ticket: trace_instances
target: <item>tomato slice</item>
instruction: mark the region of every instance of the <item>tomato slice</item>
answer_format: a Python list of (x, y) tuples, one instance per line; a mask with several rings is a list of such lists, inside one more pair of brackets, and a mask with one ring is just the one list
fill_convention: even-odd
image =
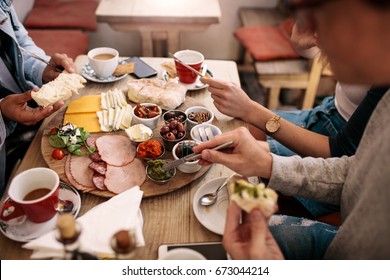
[(54, 135), (57, 134), (57, 129), (58, 128), (54, 127), (50, 129), (50, 135)]
[(57, 148), (53, 150), (52, 155), (53, 158), (59, 160), (63, 159), (65, 155), (65, 152), (61, 149)]

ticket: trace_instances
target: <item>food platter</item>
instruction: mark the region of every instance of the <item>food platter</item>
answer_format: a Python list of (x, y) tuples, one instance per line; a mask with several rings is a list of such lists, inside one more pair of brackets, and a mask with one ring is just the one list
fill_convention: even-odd
[[(209, 170), (210, 166), (206, 166), (201, 168), (198, 172), (189, 174), (178, 171), (174, 178), (165, 184), (158, 184), (152, 181), (147, 178), (144, 183), (140, 186), (142, 191), (144, 192), (144, 197), (149, 197), (162, 195), (182, 188), (203, 175)], [(61, 160), (57, 160), (52, 157), (53, 148), (49, 142), (49, 136), (45, 132), (41, 140), (41, 152), (44, 159), (48, 166), (59, 174), (60, 180), (72, 185), (65, 174), (65, 164), (67, 156), (66, 156)], [(48, 124), (44, 131), (48, 132), (51, 128), (62, 124), (66, 107), (58, 112)], [(186, 97), (185, 103), (184, 103), (176, 109), (184, 111), (188, 108), (194, 106), (203, 106), (201, 104), (191, 97)], [(92, 194), (103, 197), (111, 197), (115, 195), (114, 193), (107, 191), (102, 191), (97, 189), (89, 192)], [(153, 131), (153, 138), (162, 141), (159, 131), (164, 122), (161, 117), (158, 126)], [(171, 152), (166, 151), (163, 158), (168, 159), (173, 159)], [(126, 135), (124, 131), (119, 131), (117, 132), (109, 132), (112, 134)], [(103, 132), (93, 133), (92, 135), (100, 136), (108, 134)], [(213, 123), (218, 126), (218, 120), (214, 117)], [(187, 130), (186, 139), (190, 139), (190, 134)], [(147, 163), (144, 160), (145, 168)], [(136, 104), (129, 103), (133, 106)], [(80, 190), (76, 185), (75, 188)]]

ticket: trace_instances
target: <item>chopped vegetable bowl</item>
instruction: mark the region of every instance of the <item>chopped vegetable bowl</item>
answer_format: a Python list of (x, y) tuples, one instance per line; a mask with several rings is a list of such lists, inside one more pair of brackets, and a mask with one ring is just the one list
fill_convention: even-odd
[(63, 126), (56, 127), (51, 129), (50, 132), (49, 142), (53, 147), (58, 148), (67, 148), (68, 152), (74, 155), (81, 156), (84, 154), (81, 149), (82, 146), (85, 146), (89, 154), (91, 154), (97, 149), (94, 147), (89, 147), (86, 143), (86, 139), (89, 137), (90, 133), (82, 128), (81, 127), (77, 127), (68, 122)]

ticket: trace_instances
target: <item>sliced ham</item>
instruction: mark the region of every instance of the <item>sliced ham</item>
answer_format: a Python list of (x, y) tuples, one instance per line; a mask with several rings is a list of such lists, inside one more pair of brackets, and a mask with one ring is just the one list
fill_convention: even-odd
[(96, 141), (96, 146), (100, 155), (102, 160), (106, 162), (108, 165), (119, 166), (123, 166), (129, 164), (135, 157), (136, 153), (136, 149), (134, 145), (130, 141), (127, 137), (119, 135), (106, 135), (99, 137)]
[(124, 166), (119, 167), (115, 166), (107, 165), (106, 178), (104, 181), (104, 184), (107, 188), (110, 191), (117, 194), (125, 191), (135, 186), (141, 186), (144, 181), (146, 177), (146, 173), (145, 168), (143, 164), (139, 159), (135, 158), (132, 162)]
[(65, 166), (65, 173), (67, 177), (71, 184), (75, 186), (79, 189), (86, 192), (93, 190), (95, 187), (92, 181), (92, 176), (93, 178), (94, 171), (88, 167), (92, 161), (86, 156), (76, 156), (69, 154), (66, 161)]

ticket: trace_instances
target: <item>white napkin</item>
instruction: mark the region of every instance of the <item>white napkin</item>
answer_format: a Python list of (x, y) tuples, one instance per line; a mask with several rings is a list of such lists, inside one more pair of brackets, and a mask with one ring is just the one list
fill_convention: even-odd
[[(77, 220), (80, 225), (82, 230), (80, 238), (80, 250), (86, 252), (99, 256), (112, 256), (113, 252), (110, 246), (110, 240), (117, 231), (125, 229), (134, 231), (136, 238), (137, 246), (145, 246), (142, 230), (143, 222), (142, 215), (139, 209), (143, 193), (137, 186), (113, 197), (109, 200), (93, 208)], [(34, 250), (31, 256), (32, 259), (55, 258), (61, 258), (64, 256), (63, 245), (56, 240), (56, 231), (54, 230), (38, 238), (21, 246), (26, 249)]]

